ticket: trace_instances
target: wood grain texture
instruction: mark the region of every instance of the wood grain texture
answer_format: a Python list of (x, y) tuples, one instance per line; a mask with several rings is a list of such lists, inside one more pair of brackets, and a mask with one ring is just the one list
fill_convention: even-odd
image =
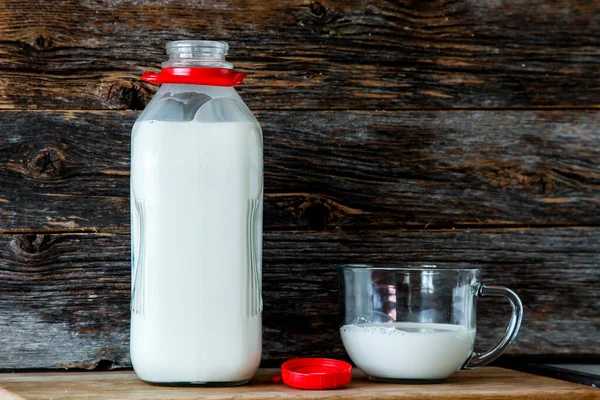
[(303, 399), (307, 400), (324, 399), (338, 400), (343, 399), (361, 400), (384, 399), (422, 400), (439, 399), (475, 399), (479, 400), (492, 399), (497, 400), (516, 399), (520, 400), (577, 399), (599, 399), (600, 395), (596, 389), (572, 383), (494, 367), (486, 367), (482, 369), (458, 372), (443, 383), (434, 385), (422, 385), (414, 384), (394, 385), (372, 382), (366, 379), (362, 373), (355, 369), (353, 373), (353, 380), (343, 388), (336, 390), (314, 391), (292, 389), (281, 383), (277, 384), (270, 381), (271, 375), (277, 373), (277, 369), (261, 369), (249, 385), (231, 388), (180, 387), (176, 388), (151, 386), (139, 380), (132, 371), (112, 372), (72, 372), (0, 374), (0, 385), (11, 391), (15, 397), (9, 399), (46, 400), (64, 400), (88, 398), (101, 399), (159, 399), (169, 400), (209, 398), (213, 400), (229, 399), (233, 400), (258, 399), (278, 400), (287, 399)]
[(597, 19), (600, 2), (585, 0), (534, 0), (522, 1), (470, 0), (392, 1), (379, 0), (265, 1), (250, 3), (240, 0), (214, 1), (185, 1), (149, 0), (130, 2), (113, 0), (23, 1), (3, 0), (0, 18), (0, 88), (0, 108), (109, 109), (142, 109), (156, 88), (140, 81), (139, 77), (145, 69), (158, 67), (165, 59), (164, 46), (167, 41), (179, 39), (220, 39), (230, 42), (232, 58), (238, 68), (250, 74), (242, 91), (252, 109), (354, 109), (536, 107), (600, 106), (600, 26)]
[[(483, 230), (315, 232), (266, 232), (264, 240), (263, 291), (264, 299), (263, 360), (271, 362), (299, 356), (322, 356), (346, 358), (338, 332), (338, 281), (333, 265), (352, 262), (389, 263), (396, 265), (417, 265), (421, 264), (458, 265), (483, 268), (484, 282), (509, 286), (520, 295), (525, 306), (525, 315), (520, 335), (509, 351), (513, 354), (600, 354), (600, 293), (597, 283), (600, 278), (600, 228), (564, 228), (560, 229), (487, 229)], [(128, 232), (0, 235), (0, 330), (0, 368), (105, 368), (130, 365), (128, 344), (130, 273)], [(484, 350), (500, 338), (509, 315), (509, 306), (498, 299), (484, 298), (479, 303), (477, 348)]]
[[(600, 113), (590, 111), (554, 112), (547, 111), (497, 112), (444, 111), (364, 112), (257, 112), (264, 126), (265, 146), (265, 229), (309, 229), (317, 230), (374, 226), (388, 227), (437, 225), (460, 226), (467, 224), (576, 224), (591, 225), (600, 223), (600, 139)], [(0, 142), (0, 230), (29, 229), (63, 229), (126, 228), (129, 223), (129, 175), (130, 130), (136, 116), (133, 112), (5, 112), (1, 114), (4, 132)]]

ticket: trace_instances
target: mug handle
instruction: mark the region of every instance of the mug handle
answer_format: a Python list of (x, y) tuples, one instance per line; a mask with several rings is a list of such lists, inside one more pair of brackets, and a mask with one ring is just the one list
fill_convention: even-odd
[(480, 284), (474, 296), (480, 297), (487, 296), (500, 297), (504, 297), (508, 299), (512, 306), (512, 314), (504, 336), (498, 344), (490, 350), (484, 353), (480, 353), (474, 352), (462, 368), (467, 370), (477, 368), (488, 364), (498, 358), (511, 344), (517, 336), (522, 321), (523, 311), (523, 306), (521, 301), (515, 292), (505, 287), (499, 286)]

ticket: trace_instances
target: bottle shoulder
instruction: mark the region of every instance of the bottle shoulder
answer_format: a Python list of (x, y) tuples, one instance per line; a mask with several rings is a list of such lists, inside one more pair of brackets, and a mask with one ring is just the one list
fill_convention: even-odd
[(199, 85), (177, 84), (164, 84), (160, 88), (135, 122), (139, 122), (152, 120), (157, 121), (182, 122), (192, 121), (203, 122), (249, 122), (258, 124), (257, 120), (233, 87), (223, 87)]

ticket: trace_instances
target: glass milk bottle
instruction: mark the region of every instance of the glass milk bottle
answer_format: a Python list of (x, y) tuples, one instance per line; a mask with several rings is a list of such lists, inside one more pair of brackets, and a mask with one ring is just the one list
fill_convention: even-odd
[(237, 385), (247, 383), (256, 372), (261, 358), (261, 274), (263, 186), (262, 128), (232, 86), (242, 82), (244, 74), (233, 72), (233, 65), (224, 60), (229, 46), (225, 42), (203, 41), (176, 41), (167, 44), (168, 61), (163, 64), (160, 74), (144, 73), (142, 80), (162, 85), (135, 123), (132, 133), (131, 184), (132, 286), (131, 311), (131, 358), (136, 373), (143, 380), (154, 383), (177, 384)]

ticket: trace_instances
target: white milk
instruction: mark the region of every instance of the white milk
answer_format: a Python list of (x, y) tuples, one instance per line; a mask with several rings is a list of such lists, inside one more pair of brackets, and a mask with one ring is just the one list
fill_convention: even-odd
[(258, 367), (261, 355), (261, 334), (260, 257), (262, 226), (262, 146), (258, 123), (237, 123), (162, 122), (150, 120), (136, 123), (133, 130), (131, 174), (132, 226), (132, 249), (134, 256), (131, 331), (131, 358), (136, 372), (141, 379), (153, 382), (183, 382), (196, 383), (245, 381), (251, 378)]
[(353, 362), (366, 374), (373, 377), (393, 379), (431, 380), (446, 378), (461, 368), (472, 352), (475, 339), (475, 329), (470, 330), (458, 325), (442, 324), (399, 322), (397, 323), (373, 323), (354, 325), (345, 325), (340, 330), (344, 346)]

